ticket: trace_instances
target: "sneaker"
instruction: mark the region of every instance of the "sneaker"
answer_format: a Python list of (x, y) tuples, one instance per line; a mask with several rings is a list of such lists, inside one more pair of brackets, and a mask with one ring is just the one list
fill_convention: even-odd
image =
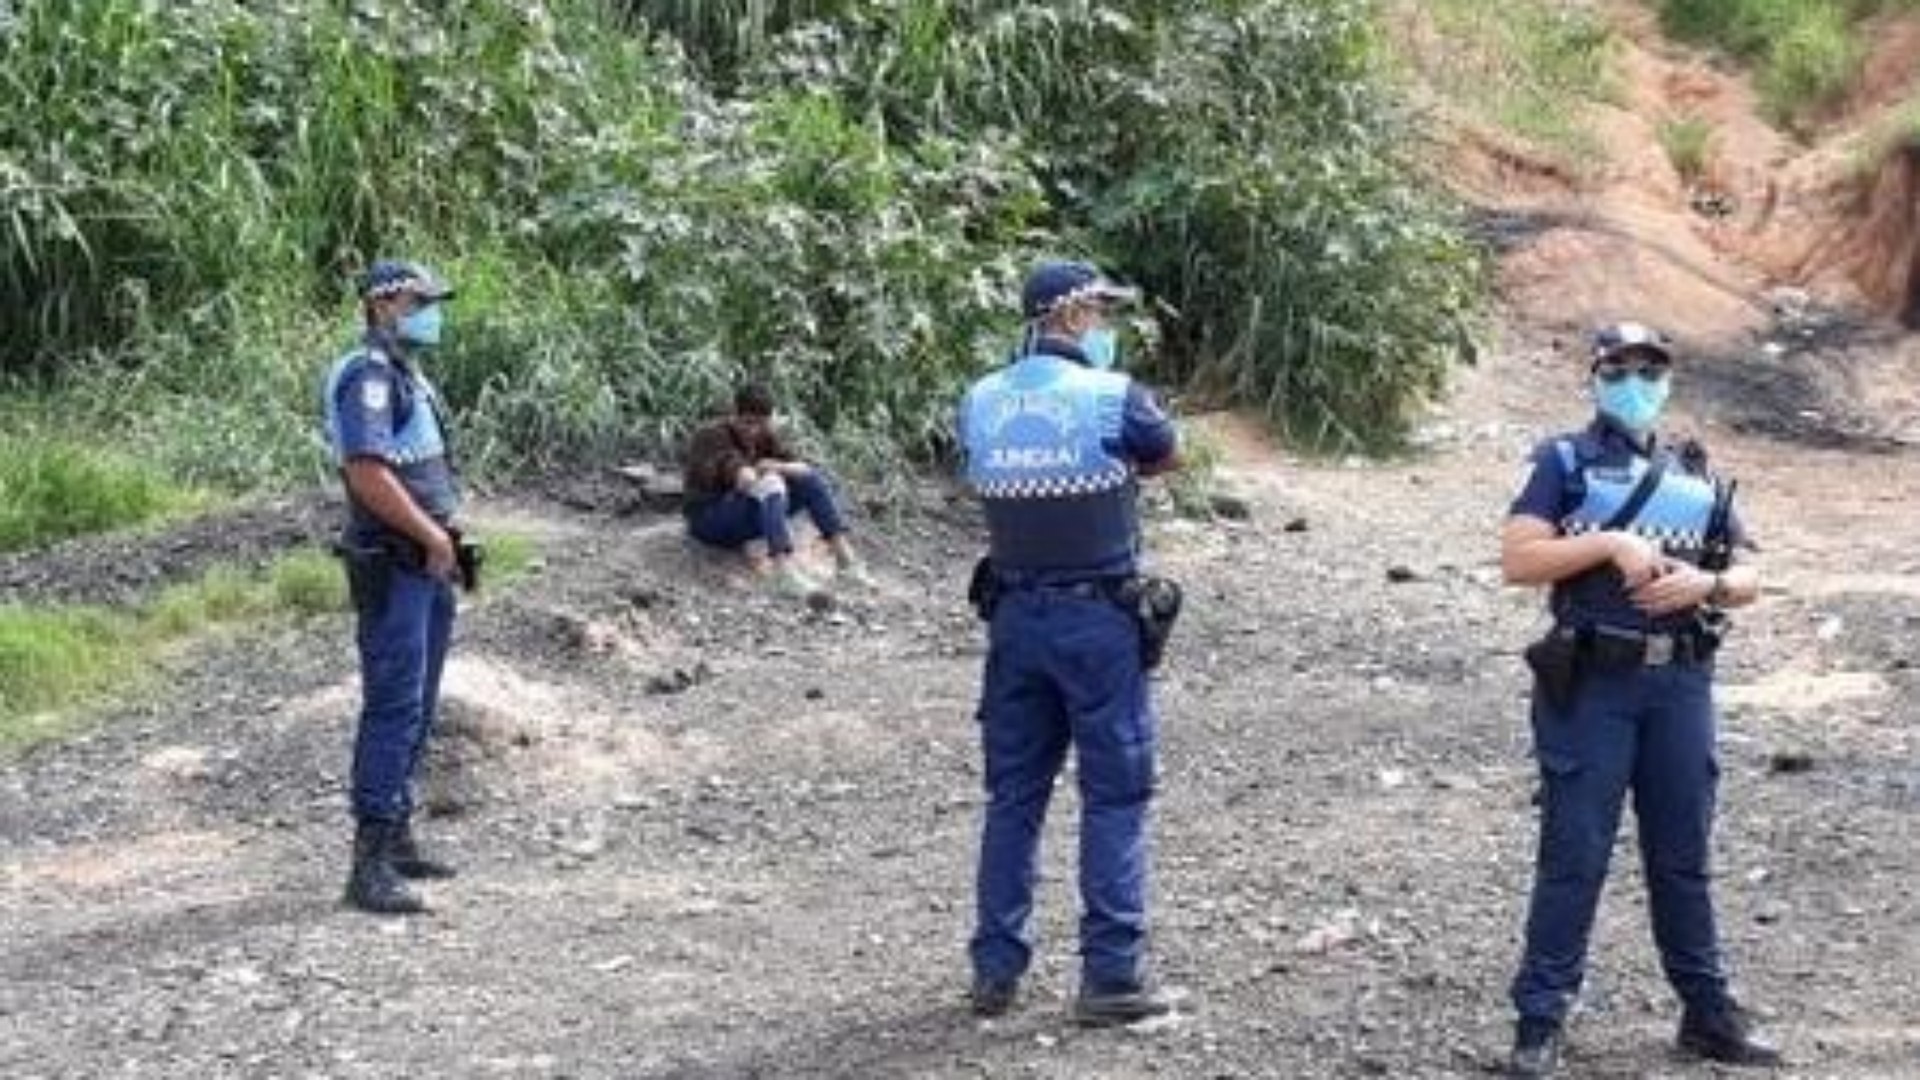
[(1678, 1049), (1684, 1054), (1727, 1065), (1757, 1067), (1773, 1067), (1782, 1064), (1782, 1056), (1779, 1050), (1754, 1032), (1751, 1015), (1736, 1003), (1729, 1002), (1721, 1008), (1710, 1010), (1685, 1009), (1677, 1038)]
[(1124, 1026), (1168, 1014), (1172, 1011), (1172, 1001), (1158, 989), (1144, 983), (1137, 983), (1129, 986), (1101, 987), (1083, 987), (1073, 1006), (1072, 1014), (1075, 1022), (1083, 1027), (1103, 1027)]
[(871, 590), (877, 586), (876, 580), (869, 571), (863, 561), (856, 559), (845, 559), (837, 562), (835, 580), (858, 588)]
[(1557, 1068), (1561, 1050), (1562, 1030), (1559, 1024), (1550, 1020), (1522, 1019), (1517, 1026), (1516, 1035), (1506, 1074), (1513, 1078), (1542, 1078), (1551, 1076)]
[(969, 994), (971, 1010), (976, 1017), (991, 1018), (1002, 1016), (1010, 1011), (1018, 996), (1018, 982), (996, 980), (981, 978), (974, 981)]
[(772, 588), (776, 594), (786, 597), (811, 601), (813, 597), (826, 594), (824, 588), (790, 562), (782, 563), (772, 571), (769, 581)]

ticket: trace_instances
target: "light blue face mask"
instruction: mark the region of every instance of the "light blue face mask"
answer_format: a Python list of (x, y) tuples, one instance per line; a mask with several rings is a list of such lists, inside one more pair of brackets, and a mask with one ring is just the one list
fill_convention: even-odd
[(1118, 336), (1116, 331), (1109, 327), (1095, 327), (1083, 332), (1077, 345), (1091, 367), (1100, 370), (1108, 370), (1114, 367), (1118, 357)]
[(1595, 378), (1593, 384), (1598, 410), (1634, 433), (1645, 433), (1652, 429), (1666, 405), (1670, 390), (1670, 378), (1664, 377), (1650, 379), (1635, 373), (1612, 383)]
[(435, 302), (418, 308), (404, 316), (397, 322), (396, 333), (400, 339), (410, 344), (422, 346), (432, 346), (440, 344), (444, 322), (444, 311), (441, 303)]

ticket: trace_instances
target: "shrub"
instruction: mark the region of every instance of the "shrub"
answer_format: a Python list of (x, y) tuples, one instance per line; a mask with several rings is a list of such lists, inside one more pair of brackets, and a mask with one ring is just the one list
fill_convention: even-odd
[(1713, 132), (1712, 124), (1700, 116), (1689, 116), (1663, 118), (1658, 128), (1658, 137), (1670, 163), (1684, 182), (1691, 183), (1699, 179), (1704, 172), (1707, 162), (1707, 155)]

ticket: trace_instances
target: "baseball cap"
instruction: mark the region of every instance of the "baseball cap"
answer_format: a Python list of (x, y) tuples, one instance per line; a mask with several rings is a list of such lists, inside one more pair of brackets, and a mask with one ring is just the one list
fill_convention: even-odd
[(403, 260), (381, 259), (373, 262), (361, 276), (359, 284), (360, 296), (364, 299), (377, 299), (408, 291), (427, 301), (445, 300), (454, 297), (454, 290), (426, 267), (418, 263)]
[(1050, 261), (1039, 264), (1029, 275), (1022, 290), (1022, 310), (1025, 318), (1032, 319), (1043, 317), (1062, 305), (1085, 300), (1106, 304), (1126, 303), (1137, 299), (1139, 291), (1113, 282), (1088, 263), (1069, 261)]
[(1641, 323), (1623, 322), (1599, 328), (1593, 335), (1591, 345), (1591, 359), (1595, 362), (1614, 358), (1631, 351), (1641, 350), (1652, 352), (1671, 362), (1673, 358), (1673, 342), (1664, 334)]

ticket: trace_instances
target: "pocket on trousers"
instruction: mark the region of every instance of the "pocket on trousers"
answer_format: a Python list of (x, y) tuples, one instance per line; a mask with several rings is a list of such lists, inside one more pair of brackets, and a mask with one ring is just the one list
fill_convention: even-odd
[(348, 558), (344, 562), (349, 598), (356, 613), (364, 619), (377, 619), (385, 610), (391, 586), (394, 569), (390, 561), (383, 558)]

